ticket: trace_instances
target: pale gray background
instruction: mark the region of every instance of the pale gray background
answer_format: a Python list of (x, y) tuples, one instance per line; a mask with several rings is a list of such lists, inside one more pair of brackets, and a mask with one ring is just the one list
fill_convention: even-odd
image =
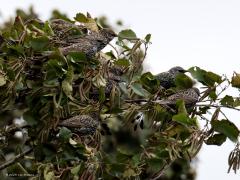
[[(138, 36), (143, 37), (148, 33), (152, 33), (152, 44), (149, 49), (146, 65), (154, 74), (166, 70), (175, 65), (180, 65), (186, 68), (196, 65), (221, 74), (226, 74), (231, 76), (233, 71), (240, 71), (240, 1), (236, 0), (203, 0), (199, 1), (193, 0), (150, 0), (146, 1), (140, 0), (89, 0), (85, 1), (77, 0), (42, 0), (38, 1), (22, 0), (12, 0), (4, 1), (0, 1), (1, 22), (8, 17), (13, 15), (14, 10), (18, 7), (26, 9), (30, 4), (34, 5), (36, 11), (40, 14), (41, 18), (46, 19), (50, 16), (50, 11), (55, 8), (67, 13), (70, 17), (74, 17), (77, 12), (90, 12), (93, 16), (106, 15), (113, 22), (118, 19), (122, 19), (126, 26), (131, 28), (136, 32)], [(221, 147), (210, 146), (206, 147), (200, 152), (198, 168), (198, 176), (197, 180), (208, 180), (212, 179), (223, 180), (240, 180), (240, 172), (236, 175), (232, 172), (227, 175), (227, 156), (234, 146), (230, 141)], [(227, 111), (236, 124), (240, 127), (240, 113), (234, 113), (231, 111)]]

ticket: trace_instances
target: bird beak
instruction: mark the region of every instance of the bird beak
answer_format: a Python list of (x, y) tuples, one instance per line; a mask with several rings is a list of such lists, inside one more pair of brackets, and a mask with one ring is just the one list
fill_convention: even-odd
[(185, 70), (181, 70), (181, 73), (185, 73), (190, 71), (183, 69)]

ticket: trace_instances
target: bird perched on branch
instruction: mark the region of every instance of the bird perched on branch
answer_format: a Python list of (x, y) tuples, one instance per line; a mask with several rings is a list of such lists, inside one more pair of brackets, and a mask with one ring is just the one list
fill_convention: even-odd
[(193, 87), (188, 89), (180, 90), (174, 94), (170, 96), (165, 99), (161, 100), (158, 100), (157, 103), (164, 105), (175, 105), (178, 100), (183, 100), (185, 104), (185, 105), (190, 106), (194, 106), (197, 102), (200, 95), (200, 92), (198, 88)]
[[(174, 94), (173, 94), (165, 99), (163, 99), (155, 101), (157, 103), (161, 105), (166, 105), (171, 107), (173, 106), (175, 110), (175, 106), (178, 100), (183, 100), (186, 106), (187, 110), (188, 111), (192, 111), (195, 105), (198, 101), (200, 94), (200, 90), (194, 87), (188, 89), (180, 90)], [(133, 122), (142, 125), (139, 123), (142, 123), (143, 125), (144, 116), (143, 112), (139, 112), (134, 118)]]
[(58, 126), (63, 126), (68, 128), (74, 132), (81, 136), (92, 135), (96, 132), (96, 130), (99, 125), (98, 117), (94, 115), (93, 116), (87, 115), (78, 115), (73, 117), (72, 117), (68, 119), (64, 120), (58, 124), (60, 125)]
[(177, 66), (172, 68), (169, 71), (160, 73), (155, 76), (160, 82), (160, 84), (163, 88), (168, 89), (172, 87), (175, 87), (175, 79), (178, 74), (187, 72), (186, 70), (181, 67)]
[(91, 32), (85, 36), (80, 38), (70, 40), (67, 42), (71, 45), (65, 47), (61, 47), (60, 50), (64, 55), (69, 54), (67, 53), (72, 52), (76, 51), (85, 53), (87, 57), (91, 58), (92, 57), (98, 52), (102, 50), (113, 38), (117, 36), (111, 29), (107, 29), (105, 28), (100, 30), (98, 31), (100, 32)]

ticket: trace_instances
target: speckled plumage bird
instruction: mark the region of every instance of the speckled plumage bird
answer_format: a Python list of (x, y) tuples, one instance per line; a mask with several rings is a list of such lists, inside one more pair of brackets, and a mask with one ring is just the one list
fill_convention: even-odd
[(68, 128), (74, 132), (81, 136), (92, 135), (95, 133), (97, 128), (98, 128), (99, 124), (98, 118), (93, 116), (87, 115), (78, 115), (73, 117), (72, 117), (68, 119), (64, 120), (58, 124), (60, 125), (58, 126), (63, 126)]
[(178, 74), (188, 72), (181, 67), (177, 66), (172, 68), (169, 71), (160, 73), (155, 76), (160, 82), (160, 86), (166, 89), (168, 89), (172, 87), (175, 87), (175, 79)]
[(187, 106), (194, 106), (197, 102), (200, 95), (200, 92), (198, 88), (193, 87), (188, 89), (180, 90), (174, 94), (170, 96), (165, 99), (161, 100), (158, 100), (157, 103), (165, 105), (175, 105), (178, 100), (183, 100)]
[(65, 47), (61, 47), (60, 50), (64, 55), (68, 54), (70, 52), (76, 51), (85, 53), (87, 57), (91, 58), (92, 57), (98, 52), (102, 50), (113, 38), (117, 36), (111, 29), (102, 29), (98, 31), (100, 32), (91, 32), (85, 36), (80, 38), (74, 39), (67, 43), (71, 43), (71, 45)]

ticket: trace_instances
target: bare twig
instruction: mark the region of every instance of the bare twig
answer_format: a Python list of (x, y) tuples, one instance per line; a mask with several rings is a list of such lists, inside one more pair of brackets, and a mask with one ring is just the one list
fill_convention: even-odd
[(158, 180), (163, 174), (166, 170), (166, 168), (167, 170), (172, 163), (166, 163), (160, 170), (160, 171), (155, 174), (154, 177), (153, 177), (149, 180)]
[(138, 103), (145, 102), (149, 102), (149, 100), (145, 99), (127, 99), (129, 100), (125, 100), (125, 102), (130, 103)]
[(226, 108), (234, 110), (240, 111), (240, 109), (233, 107), (229, 106), (225, 106), (216, 104), (198, 104), (194, 105), (200, 107), (203, 106), (207, 107), (205, 106), (212, 107), (218, 108), (218, 107), (222, 108)]
[(0, 165), (0, 170), (2, 170), (17, 162), (17, 161), (26, 155), (32, 152), (33, 148), (31, 148), (17, 155), (12, 159)]

